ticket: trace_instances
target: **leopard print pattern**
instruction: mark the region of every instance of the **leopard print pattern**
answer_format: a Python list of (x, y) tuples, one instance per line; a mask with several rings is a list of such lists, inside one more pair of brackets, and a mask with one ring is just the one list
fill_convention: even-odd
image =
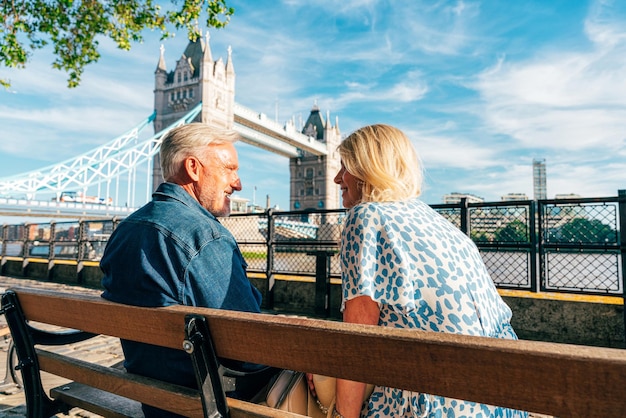
[[(466, 235), (426, 204), (416, 198), (402, 202), (362, 203), (347, 211), (342, 237), (341, 259), (343, 299), (342, 311), (347, 300), (365, 295), (377, 302), (380, 308), (379, 326), (511, 339), (518, 339), (510, 323), (511, 311), (499, 295), (476, 246)], [(444, 417), (448, 418), (527, 417), (527, 413), (478, 403), (377, 386), (361, 414), (367, 417)]]

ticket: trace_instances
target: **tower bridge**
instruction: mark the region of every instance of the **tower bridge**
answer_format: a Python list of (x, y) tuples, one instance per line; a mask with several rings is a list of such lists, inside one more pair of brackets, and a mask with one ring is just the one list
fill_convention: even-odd
[[(239, 133), (243, 142), (290, 159), (290, 210), (301, 210), (309, 208), (339, 208), (339, 194), (332, 178), (339, 168), (339, 160), (334, 151), (341, 139), (338, 123), (330, 124), (330, 113), (324, 118), (315, 104), (301, 132), (291, 120), (282, 125), (253, 110), (235, 102), (235, 74), (230, 46), (227, 60), (213, 60), (208, 36), (189, 43), (172, 71), (167, 71), (164, 50), (162, 46), (155, 76), (154, 113), (127, 132), (94, 150), (50, 166), (0, 179), (0, 215), (14, 215), (88, 219), (118, 216), (125, 216), (148, 201), (153, 190), (163, 181), (158, 153), (162, 136), (175, 126), (193, 122), (200, 122), (223, 128), (233, 129)], [(149, 124), (153, 125), (155, 134), (142, 140), (142, 133)], [(145, 183), (145, 191), (138, 190), (137, 183)], [(69, 193), (73, 193), (73, 201), (63, 201)]]
[(295, 125), (291, 120), (286, 123), (284, 127), (278, 123), (269, 119), (263, 114), (257, 113), (235, 102), (234, 107), (234, 128), (242, 137), (242, 141), (289, 158), (294, 158), (303, 157), (303, 152), (318, 156), (324, 156), (328, 155), (328, 150), (326, 144), (320, 142), (314, 137), (310, 135), (305, 135), (297, 131)]

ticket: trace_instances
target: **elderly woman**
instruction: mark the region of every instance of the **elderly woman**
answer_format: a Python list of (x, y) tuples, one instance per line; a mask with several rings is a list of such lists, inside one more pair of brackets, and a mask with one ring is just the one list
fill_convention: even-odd
[[(518, 339), (510, 324), (511, 311), (499, 295), (475, 245), (466, 235), (419, 199), (422, 179), (420, 160), (409, 139), (398, 129), (384, 124), (362, 127), (344, 140), (338, 148), (341, 159), (341, 168), (334, 180), (341, 188), (343, 204), (348, 209), (341, 241), (341, 261), (343, 298), (341, 307), (344, 322), (498, 338)], [(527, 413), (488, 405), (385, 387), (376, 386), (368, 400), (363, 402), (366, 384), (338, 379), (335, 406), (335, 417), (526, 417)], [(419, 378), (419, 369), (406, 372), (413, 373)]]

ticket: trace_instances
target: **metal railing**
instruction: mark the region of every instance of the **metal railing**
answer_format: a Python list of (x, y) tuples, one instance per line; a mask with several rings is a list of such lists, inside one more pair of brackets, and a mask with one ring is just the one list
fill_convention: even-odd
[(541, 262), (541, 290), (592, 293), (624, 294), (624, 252), (626, 236), (626, 191), (621, 190), (617, 199), (613, 198), (593, 198), (570, 200), (566, 203), (555, 200), (548, 200), (540, 202), (539, 216), (540, 232), (538, 251)]
[[(434, 209), (471, 237), (477, 246), (497, 287), (527, 290), (623, 296), (626, 278), (624, 272), (626, 241), (626, 190), (620, 190), (616, 197), (484, 203), (469, 203), (463, 199), (459, 204), (431, 205)], [(233, 234), (239, 243), (250, 272), (265, 274), (268, 279), (268, 294), (270, 298), (275, 276), (283, 274), (323, 278), (327, 284), (331, 278), (340, 278), (339, 244), (345, 210), (277, 212), (271, 210), (263, 213), (235, 214), (220, 220)], [(91, 220), (37, 224), (3, 225), (0, 237), (0, 254), (2, 265), (9, 259), (74, 260), (79, 263), (100, 260), (109, 236), (120, 220), (108, 219), (97, 221)]]
[(3, 264), (6, 259), (45, 259), (49, 261), (60, 260), (71, 260), (79, 262), (100, 260), (109, 237), (119, 221), (118, 219), (107, 219), (105, 220), (90, 220), (29, 224), (3, 225), (0, 236), (0, 254)]

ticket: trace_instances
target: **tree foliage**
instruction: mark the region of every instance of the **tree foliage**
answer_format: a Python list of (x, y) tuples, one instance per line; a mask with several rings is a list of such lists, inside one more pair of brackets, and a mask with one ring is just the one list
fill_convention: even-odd
[(484, 231), (479, 231), (472, 229), (470, 232), (470, 238), (475, 242), (486, 242), (490, 241), (489, 235)]
[[(86, 65), (97, 62), (100, 57), (98, 37), (109, 37), (122, 49), (129, 50), (133, 42), (143, 42), (142, 31), (146, 29), (160, 30), (162, 39), (172, 36), (171, 27), (175, 30), (186, 29), (190, 39), (194, 40), (200, 35), (199, 22), (201, 14), (206, 13), (206, 27), (222, 28), (228, 23), (235, 10), (226, 4), (227, 0), (172, 0), (172, 9), (164, 10), (152, 0), (1, 0), (0, 14), (3, 18), (0, 27), (0, 65), (7, 67), (24, 68), (33, 52), (48, 45), (53, 45), (55, 58), (52, 67), (69, 73), (68, 87), (78, 87)], [(8, 80), (0, 78), (0, 84), (7, 87), (11, 84)]]
[(559, 241), (565, 242), (598, 243), (613, 243), (617, 242), (617, 232), (609, 225), (603, 223), (599, 220), (595, 219), (575, 218), (560, 228)]
[(518, 220), (515, 220), (506, 225), (506, 226), (495, 231), (494, 236), (495, 241), (502, 242), (526, 242), (529, 240), (528, 236), (527, 227), (524, 223)]

